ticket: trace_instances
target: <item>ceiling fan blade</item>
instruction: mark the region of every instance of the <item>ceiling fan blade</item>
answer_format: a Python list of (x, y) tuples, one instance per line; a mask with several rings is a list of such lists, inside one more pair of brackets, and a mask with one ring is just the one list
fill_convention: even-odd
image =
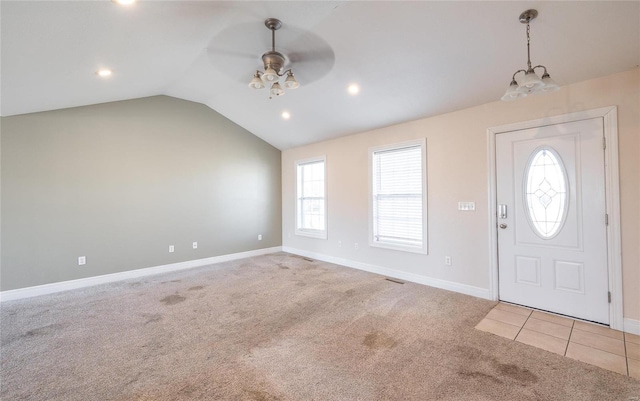
[(288, 57), (290, 64), (289, 66), (302, 84), (309, 84), (321, 79), (331, 71), (335, 64), (335, 55), (332, 49), (328, 48), (318, 52), (296, 52), (290, 53)]
[(257, 59), (255, 55), (245, 51), (234, 50), (217, 48), (213, 47), (209, 47), (205, 50), (213, 57), (218, 57), (216, 56), (225, 57), (229, 57), (248, 60), (247, 59), (253, 60)]
[(288, 68), (292, 68), (296, 77), (299, 77), (301, 84), (309, 84), (321, 79), (333, 69), (335, 62), (335, 53), (329, 44), (317, 34), (294, 27), (292, 26), (290, 35), (282, 43), (282, 52), (287, 56), (289, 63)]
[(270, 31), (261, 24), (257, 22), (252, 22), (234, 25), (221, 31), (215, 36), (211, 40), (206, 50), (207, 57), (213, 68), (217, 71), (227, 76), (237, 82), (248, 83), (257, 69), (262, 69), (261, 56), (270, 47)]

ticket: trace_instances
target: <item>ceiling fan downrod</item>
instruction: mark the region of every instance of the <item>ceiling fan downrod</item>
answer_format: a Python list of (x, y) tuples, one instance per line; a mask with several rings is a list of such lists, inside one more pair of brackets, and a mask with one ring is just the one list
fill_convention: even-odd
[(283, 86), (288, 89), (295, 89), (299, 87), (299, 84), (295, 78), (291, 69), (284, 71), (285, 64), (286, 60), (283, 54), (275, 50), (275, 31), (282, 27), (282, 22), (275, 18), (269, 18), (265, 20), (265, 26), (272, 32), (272, 49), (266, 52), (262, 55), (262, 59), (264, 68), (264, 72), (257, 70), (249, 86), (254, 89), (261, 89), (265, 87), (265, 83), (272, 83), (271, 87), (269, 91), (270, 95), (270, 99), (274, 96), (280, 96), (284, 94), (284, 91), (278, 82), (286, 73), (287, 77), (284, 82)]

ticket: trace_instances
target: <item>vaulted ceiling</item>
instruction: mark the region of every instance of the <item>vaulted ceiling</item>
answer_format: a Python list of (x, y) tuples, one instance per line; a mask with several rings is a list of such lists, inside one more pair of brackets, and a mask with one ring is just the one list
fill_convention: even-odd
[[(518, 2), (320, 1), (273, 2), (165, 1), (139, 1), (128, 7), (109, 1), (4, 1), (0, 3), (1, 33), (1, 116), (6, 116), (164, 94), (205, 104), (279, 149), (288, 148), (495, 101), (502, 96), (514, 72), (526, 66), (526, 28), (517, 20), (520, 13), (529, 8), (538, 9), (539, 17), (531, 23), (531, 56), (534, 64), (544, 64), (555, 81), (564, 85), (627, 70), (640, 65), (640, 2)], [(276, 33), (276, 49), (286, 55), (301, 87), (270, 100), (266, 89), (252, 90), (247, 86), (257, 68), (261, 68), (260, 55), (271, 48), (271, 36), (263, 21), (274, 16), (285, 24)], [(94, 73), (100, 68), (111, 68), (114, 75), (103, 80)], [(347, 85), (357, 83), (362, 90), (355, 97), (347, 92)], [(283, 120), (282, 111), (289, 111), (291, 119)]]

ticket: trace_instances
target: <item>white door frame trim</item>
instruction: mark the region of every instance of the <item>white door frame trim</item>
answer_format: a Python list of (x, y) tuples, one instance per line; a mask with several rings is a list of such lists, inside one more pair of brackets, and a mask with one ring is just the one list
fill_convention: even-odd
[(497, 184), (496, 179), (496, 151), (495, 147), (496, 135), (502, 133), (596, 118), (603, 118), (604, 135), (606, 140), (605, 159), (605, 174), (606, 210), (609, 220), (607, 228), (607, 252), (609, 287), (611, 293), (610, 314), (610, 328), (624, 331), (622, 284), (622, 263), (621, 246), (619, 172), (617, 110), (616, 105), (602, 108), (493, 127), (487, 129), (489, 183), (489, 212), (490, 284), (489, 290), (493, 300), (497, 301), (499, 297), (498, 276), (498, 249), (496, 203)]

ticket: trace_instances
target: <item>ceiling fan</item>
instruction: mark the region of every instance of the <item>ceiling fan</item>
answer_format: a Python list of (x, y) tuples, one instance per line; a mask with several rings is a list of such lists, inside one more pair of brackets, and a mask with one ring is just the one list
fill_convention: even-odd
[(283, 84), (286, 89), (297, 89), (300, 85), (295, 78), (291, 68), (285, 71), (285, 56), (281, 53), (275, 50), (275, 31), (282, 27), (282, 22), (275, 18), (269, 18), (265, 20), (265, 26), (272, 31), (272, 49), (264, 53), (261, 57), (264, 65), (264, 72), (257, 70), (249, 85), (250, 88), (257, 89), (261, 89), (265, 87), (265, 83), (271, 84), (269, 91), (270, 99), (274, 96), (280, 96), (285, 93), (279, 83), (280, 78), (286, 74), (287, 76)]
[[(283, 27), (283, 23), (275, 18), (269, 18), (264, 21), (264, 26), (271, 31), (271, 43), (267, 44), (264, 28), (254, 22), (249, 23), (235, 24), (220, 32), (212, 39), (207, 49), (209, 59), (213, 67), (238, 83), (246, 83), (246, 71), (254, 70), (254, 75), (249, 86), (255, 89), (269, 88), (270, 98), (283, 95), (285, 89), (294, 89), (300, 86), (297, 79), (301, 79), (305, 87), (322, 78), (332, 70), (335, 63), (334, 51), (324, 39), (309, 30), (301, 29), (289, 24)], [(277, 51), (275, 40), (275, 31), (280, 29), (285, 32), (279, 38)], [(271, 47), (265, 52), (265, 47)], [(296, 76), (292, 75), (295, 69)]]

